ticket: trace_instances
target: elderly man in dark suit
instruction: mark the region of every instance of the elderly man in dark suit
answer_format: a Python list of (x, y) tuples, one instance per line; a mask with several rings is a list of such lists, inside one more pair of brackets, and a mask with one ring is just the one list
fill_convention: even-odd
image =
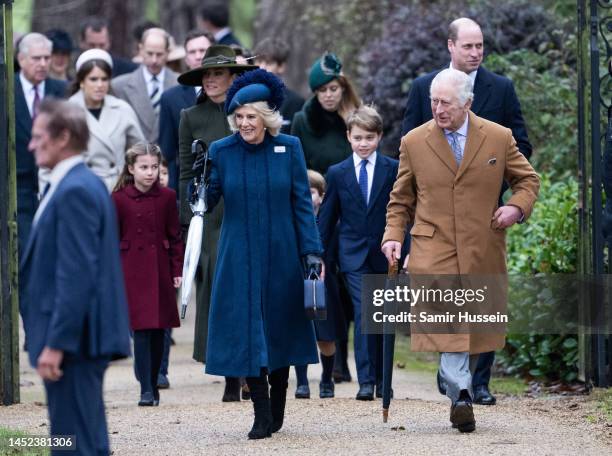
[(38, 168), (35, 163), (33, 155), (27, 150), (31, 137), (32, 124), (43, 98), (50, 96), (57, 97), (64, 97), (66, 89), (66, 83), (48, 77), (52, 48), (52, 42), (42, 34), (36, 33), (26, 34), (21, 40), (18, 49), (17, 57), (21, 69), (15, 78), (15, 101), (16, 143), (18, 242), (20, 256), (24, 248), (28, 238), (34, 214), (38, 205)]
[(130, 355), (130, 342), (127, 307), (119, 252), (115, 212), (105, 186), (84, 164), (80, 153), (87, 148), (89, 134), (84, 109), (64, 100), (44, 100), (34, 122), (30, 146), (34, 153), (37, 165), (51, 170), (41, 203), (35, 215), (33, 229), (21, 260), (20, 309), (26, 334), (26, 346), (31, 364), (43, 379), (47, 397), (51, 436), (72, 435), (76, 437), (76, 455), (110, 454), (103, 398), (103, 377), (109, 361)]
[[(466, 18), (458, 18), (450, 24), (447, 44), (451, 59), (449, 67), (466, 73), (472, 79), (474, 96), (471, 111), (483, 118), (511, 129), (519, 150), (528, 160), (531, 155), (532, 149), (518, 99), (512, 81), (507, 78), (489, 71), (481, 65), (484, 51), (483, 35), (479, 25), (473, 20)], [(431, 82), (441, 70), (437, 70), (414, 80), (411, 86), (402, 127), (403, 135), (432, 119), (429, 93)], [(487, 352), (480, 355), (473, 379), (474, 395), (474, 402), (483, 405), (494, 405), (497, 399), (489, 392), (489, 384), (494, 357), (494, 352)], [(501, 195), (509, 188), (504, 181), (501, 191)], [(444, 390), (439, 381), (440, 392), (444, 395)], [(503, 205), (500, 194), (499, 206)]]
[(131, 105), (137, 115), (143, 134), (148, 142), (157, 143), (159, 134), (159, 119), (161, 94), (166, 90), (177, 85), (177, 74), (165, 66), (169, 52), (170, 37), (162, 28), (151, 28), (144, 32), (142, 41), (139, 45), (139, 51), (144, 63), (133, 72), (114, 78), (111, 83), (114, 94)]
[[(180, 84), (163, 92), (160, 103), (160, 109), (159, 144), (163, 154), (168, 163), (169, 171), (169, 186), (178, 193), (178, 181), (179, 177), (178, 162), (178, 146), (179, 140), (178, 135), (181, 110), (194, 106), (201, 87), (188, 86)], [(186, 54), (185, 62), (189, 70), (199, 67), (207, 49), (214, 41), (211, 34), (201, 30), (193, 30), (187, 34), (184, 44)]]

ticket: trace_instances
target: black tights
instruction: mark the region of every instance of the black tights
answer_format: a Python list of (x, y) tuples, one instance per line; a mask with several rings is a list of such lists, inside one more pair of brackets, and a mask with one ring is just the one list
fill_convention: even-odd
[(134, 330), (134, 357), (135, 367), (141, 387), (141, 394), (148, 392), (152, 392), (157, 398), (157, 379), (160, 369), (164, 347), (164, 329), (148, 329), (144, 330)]
[(270, 393), (287, 389), (288, 385), (289, 367), (283, 367), (272, 371), (268, 376), (263, 368), (259, 377), (246, 377), (246, 381), (251, 391), (252, 391), (253, 387), (257, 390), (264, 388), (267, 390), (268, 384), (270, 385)]

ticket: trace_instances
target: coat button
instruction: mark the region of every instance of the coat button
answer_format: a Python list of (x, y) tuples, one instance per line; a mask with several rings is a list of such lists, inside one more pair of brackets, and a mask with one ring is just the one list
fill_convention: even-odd
[(141, 214), (139, 213), (136, 214), (137, 217), (141, 217)]
[(142, 233), (142, 229), (138, 228), (137, 231), (137, 233), (140, 233), (138, 234)]

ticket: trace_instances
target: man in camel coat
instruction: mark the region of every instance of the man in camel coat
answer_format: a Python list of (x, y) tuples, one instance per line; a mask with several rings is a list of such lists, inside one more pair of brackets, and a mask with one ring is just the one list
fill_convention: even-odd
[[(412, 223), (411, 252), (404, 265), (411, 275), (446, 274), (464, 277), (469, 274), (506, 274), (505, 229), (516, 223), (523, 223), (530, 215), (539, 190), (539, 178), (525, 157), (519, 152), (511, 130), (477, 116), (470, 111), (473, 96), (471, 80), (465, 73), (452, 69), (444, 69), (433, 79), (430, 90), (433, 119), (408, 133), (401, 141), (399, 171), (387, 209), (387, 224), (381, 248), (390, 262), (399, 259), (406, 227)], [(472, 374), (479, 353), (500, 349), (504, 346), (505, 334), (499, 333), (416, 334), (412, 331), (412, 351), (435, 351), (441, 353), (439, 375), (451, 402), (451, 423), (462, 432), (472, 432), (475, 428), (472, 404)], [(504, 179), (510, 184), (512, 195), (505, 205), (498, 207), (499, 190)]]

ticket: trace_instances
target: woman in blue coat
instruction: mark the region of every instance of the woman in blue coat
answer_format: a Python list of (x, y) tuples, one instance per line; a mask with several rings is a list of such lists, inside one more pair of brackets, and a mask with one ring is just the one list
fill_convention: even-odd
[(207, 201), (211, 211), (222, 195), (225, 207), (218, 250), (217, 266), (213, 286), (209, 324), (206, 372), (210, 374), (246, 378), (254, 405), (255, 419), (249, 438), (264, 438), (279, 430), (283, 423), (289, 365), (318, 363), (313, 323), (306, 318), (303, 301), (304, 268), (322, 270), (321, 246), (313, 212), (303, 152), (298, 138), (278, 133), (283, 122), (278, 110), (282, 102), (284, 84), (271, 73), (259, 69), (247, 72), (235, 80), (227, 94), (225, 109), (234, 134), (212, 144), (210, 149), (211, 165)]

